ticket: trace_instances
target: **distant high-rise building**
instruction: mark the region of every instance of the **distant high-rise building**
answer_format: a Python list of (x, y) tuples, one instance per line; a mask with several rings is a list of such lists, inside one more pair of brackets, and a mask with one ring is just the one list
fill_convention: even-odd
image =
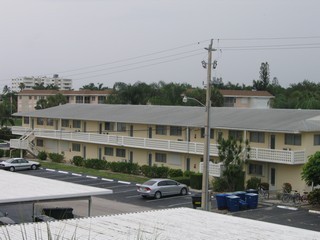
[(44, 87), (45, 87), (52, 84), (56, 86), (61, 90), (72, 90), (72, 79), (67, 79), (61, 78), (60, 79), (58, 74), (54, 74), (53, 77), (42, 76), (34, 77), (24, 77), (12, 79), (12, 91), (14, 91), (18, 92), (21, 90), (20, 86), (23, 82), (24, 86), (24, 89), (32, 89), (36, 84), (40, 84), (43, 83)]

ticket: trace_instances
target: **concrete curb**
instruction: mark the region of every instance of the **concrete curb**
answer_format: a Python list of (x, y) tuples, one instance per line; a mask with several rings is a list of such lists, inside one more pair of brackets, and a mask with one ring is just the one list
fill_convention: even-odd
[(320, 211), (314, 210), (310, 210), (308, 211), (309, 213), (320, 214)]

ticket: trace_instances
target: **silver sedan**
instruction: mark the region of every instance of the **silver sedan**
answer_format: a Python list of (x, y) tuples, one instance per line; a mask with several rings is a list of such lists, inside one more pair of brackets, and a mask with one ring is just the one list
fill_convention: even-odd
[(158, 199), (164, 196), (173, 195), (177, 195), (179, 194), (184, 195), (188, 194), (188, 186), (186, 185), (173, 180), (167, 179), (151, 179), (146, 182), (142, 184), (137, 184), (137, 190), (140, 195), (145, 198), (148, 197), (153, 197), (157, 199)]
[(0, 162), (0, 169), (2, 169), (9, 170), (13, 172), (17, 170), (31, 169), (34, 170), (38, 169), (40, 167), (40, 163), (34, 161), (30, 161), (23, 158), (11, 158), (4, 161)]

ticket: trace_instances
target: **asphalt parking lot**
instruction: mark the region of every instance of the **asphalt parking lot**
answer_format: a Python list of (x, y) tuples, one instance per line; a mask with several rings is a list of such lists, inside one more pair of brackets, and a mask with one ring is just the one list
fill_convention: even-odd
[[(57, 171), (48, 169), (40, 169), (33, 171), (20, 171), (16, 174), (24, 174), (80, 184), (91, 186), (104, 188), (113, 190), (113, 194), (95, 198), (94, 202), (96, 203), (94, 215), (104, 215), (113, 214), (170, 208), (184, 207), (193, 208), (191, 198), (193, 192), (185, 196), (176, 195), (178, 196), (165, 197), (160, 199), (143, 199), (137, 192), (135, 183), (119, 181), (112, 179), (98, 178), (93, 176), (89, 176), (61, 171)], [(277, 203), (272, 205), (261, 205), (256, 209), (241, 211), (232, 213), (225, 211), (220, 211), (221, 214), (228, 214), (236, 217), (240, 217), (290, 226), (312, 230), (316, 231), (320, 231), (320, 214), (311, 213), (305, 208), (298, 208), (294, 210), (287, 208), (279, 208)], [(31, 221), (31, 216), (27, 217), (22, 212), (28, 212), (30, 216), (31, 203), (17, 206), (5, 205), (1, 206), (2, 211), (8, 211), (11, 217), (18, 222), (26, 222)], [(79, 203), (61, 203), (49, 203), (53, 206), (60, 206), (59, 204), (66, 206), (78, 208), (77, 212), (85, 212), (87, 202)], [(216, 211), (216, 201), (213, 198), (212, 203), (213, 211)], [(85, 213), (80, 213), (79, 216), (85, 216)]]

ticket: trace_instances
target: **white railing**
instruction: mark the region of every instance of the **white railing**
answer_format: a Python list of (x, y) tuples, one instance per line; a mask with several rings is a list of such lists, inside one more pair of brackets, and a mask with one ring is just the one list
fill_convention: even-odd
[[(209, 176), (215, 177), (219, 177), (221, 176), (224, 169), (224, 165), (221, 163), (215, 164), (211, 162), (209, 162)], [(203, 162), (200, 162), (199, 168), (199, 172), (202, 173), (203, 173)]]
[[(166, 140), (150, 138), (143, 138), (105, 134), (78, 132), (69, 132), (61, 130), (39, 129), (35, 129), (33, 132), (35, 137), (55, 139), (91, 143), (138, 148), (165, 151), (187, 153), (191, 154), (202, 155), (204, 150), (204, 144), (195, 142), (179, 141)], [(302, 164), (306, 162), (306, 154), (304, 150), (297, 151), (281, 150), (261, 148), (255, 148), (251, 147), (250, 154), (250, 159), (263, 162), (279, 163), (292, 165), (295, 164)], [(12, 129), (12, 134), (22, 135), (29, 134), (30, 129), (21, 127), (14, 126)], [(210, 156), (218, 156), (218, 144), (210, 144)], [(21, 146), (28, 143), (19, 143)], [(10, 140), (10, 146), (13, 147), (13, 146)], [(28, 139), (24, 140), (28, 142)], [(17, 144), (14, 141), (13, 144)]]

